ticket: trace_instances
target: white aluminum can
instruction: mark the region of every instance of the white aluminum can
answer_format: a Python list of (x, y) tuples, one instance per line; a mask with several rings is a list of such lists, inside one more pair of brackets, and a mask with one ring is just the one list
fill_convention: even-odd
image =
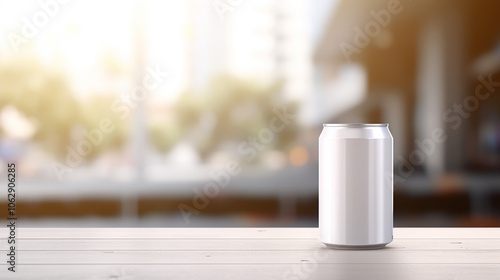
[(388, 128), (388, 124), (325, 124), (319, 139), (319, 224), (320, 240), (329, 247), (339, 249), (373, 249), (382, 248), (393, 240), (393, 139)]

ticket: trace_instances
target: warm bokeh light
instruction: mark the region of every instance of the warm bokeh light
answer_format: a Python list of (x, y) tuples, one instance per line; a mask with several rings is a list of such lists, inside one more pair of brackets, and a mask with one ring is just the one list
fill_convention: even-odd
[(289, 159), (292, 164), (296, 166), (302, 166), (306, 164), (309, 160), (309, 152), (305, 148), (301, 146), (297, 146), (292, 149), (289, 154)]

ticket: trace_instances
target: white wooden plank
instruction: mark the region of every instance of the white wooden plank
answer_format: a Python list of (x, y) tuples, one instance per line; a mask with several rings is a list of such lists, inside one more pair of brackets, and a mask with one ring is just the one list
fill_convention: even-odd
[[(289, 264), (307, 262), (317, 259), (324, 263), (429, 263), (496, 264), (500, 264), (500, 251), (494, 250), (440, 251), (432, 250), (410, 251), (400, 251), (388, 249), (384, 250), (346, 251), (323, 249), (319, 249), (315, 251), (274, 251), (270, 250), (254, 251), (33, 251), (17, 252), (18, 265), (33, 264)], [(4, 255), (8, 252), (2, 251), (0, 254)]]
[(500, 228), (394, 228), (394, 237), (399, 239), (404, 238), (470, 238), (495, 238), (500, 239)]
[[(82, 238), (86, 239), (99, 238), (125, 238), (130, 239), (135, 238), (139, 239), (156, 238), (174, 238), (178, 239), (183, 238), (187, 239), (192, 238), (198, 239), (205, 238), (218, 238), (222, 239), (231, 238), (239, 238), (243, 239), (254, 238), (274, 238), (285, 239), (290, 238), (294, 239), (301, 238), (318, 238), (318, 228), (21, 228), (18, 228), (18, 238), (51, 238), (55, 239), (74, 238)], [(400, 239), (409, 238), (500, 238), (500, 228), (394, 228), (394, 238)], [(8, 228), (0, 228), (0, 236), (4, 240), (8, 233)]]
[[(243, 239), (248, 238), (317, 238), (318, 234), (317, 229), (311, 228), (24, 228), (20, 227), (17, 231), (18, 238), (51, 238), (55, 239), (74, 238), (83, 238), (87, 239), (98, 238), (125, 238), (129, 239), (166, 238), (184, 239), (197, 238), (218, 238), (220, 239), (233, 238)], [(0, 228), (0, 235), (4, 240), (8, 233), (6, 228)]]
[(132, 280), (183, 279), (188, 280), (211, 279), (216, 280), (253, 279), (310, 279), (314, 280), (323, 279), (329, 280), (334, 279), (407, 280), (440, 280), (444, 279), (465, 280), (473, 279), (490, 280), (497, 280), (500, 273), (500, 265), (432, 264), (327, 264), (317, 265), (304, 263), (297, 265), (167, 265), (44, 265), (23, 265), (18, 267), (18, 272), (14, 273), (8, 272), (4, 266), (0, 266), (0, 279), (26, 279), (49, 280), (57, 279), (74, 280), (96, 280), (105, 279)]
[[(58, 251), (62, 250), (69, 251), (170, 251), (207, 250), (222, 251), (227, 250), (240, 251), (263, 250), (316, 250), (324, 246), (316, 239), (228, 239), (224, 240), (220, 239), (146, 239), (142, 240), (138, 239), (64, 239), (60, 240), (52, 239), (23, 239), (17, 241), (17, 251), (31, 251), (35, 250), (40, 251)], [(387, 246), (392, 250), (500, 250), (500, 239), (396, 239)], [(0, 250), (7, 250), (10, 245), (5, 241), (0, 243)]]

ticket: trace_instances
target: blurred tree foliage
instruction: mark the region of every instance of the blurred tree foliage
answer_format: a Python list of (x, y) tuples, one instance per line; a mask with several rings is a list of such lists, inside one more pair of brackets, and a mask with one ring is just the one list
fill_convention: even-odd
[(71, 130), (75, 122), (78, 122), (80, 117), (80, 109), (75, 98), (69, 93), (69, 89), (62, 76), (45, 69), (33, 59), (25, 58), (14, 60), (0, 69), (0, 109), (8, 105), (12, 105), (21, 112), (30, 120), (34, 120), (37, 127), (33, 140), (37, 141), (54, 153), (61, 156), (65, 153), (64, 147), (71, 144)]
[(166, 153), (172, 149), (175, 145), (177, 143), (181, 140), (182, 134), (181, 123), (178, 122), (178, 118), (174, 117), (167, 120), (163, 120), (159, 122), (148, 123), (149, 138), (152, 144), (159, 152)]
[[(177, 121), (182, 138), (187, 138), (197, 149), (202, 157), (205, 158), (218, 149), (226, 142), (231, 141), (235, 142), (248, 141), (250, 137), (259, 137), (259, 133), (264, 128), (269, 128), (269, 122), (277, 116), (273, 110), (281, 110), (285, 105), (287, 113), (294, 115), (297, 111), (297, 104), (285, 101), (280, 94), (281, 85), (277, 83), (266, 86), (249, 81), (229, 76), (220, 76), (213, 80), (205, 93), (185, 92), (177, 103), (175, 109)], [(284, 150), (296, 138), (297, 124), (293, 121), (281, 131), (274, 134), (274, 139), (270, 144), (265, 144), (266, 148)]]
[[(105, 118), (110, 119), (114, 129), (112, 133), (105, 134), (100, 144), (94, 145), (91, 153), (84, 158), (91, 159), (108, 150), (121, 148), (129, 140), (129, 121), (120, 119), (120, 115), (112, 110), (112, 104), (118, 99), (117, 95), (109, 93), (98, 93), (79, 98), (73, 93), (64, 74), (45, 67), (31, 57), (22, 57), (0, 65), (0, 111), (6, 106), (13, 106), (27, 118), (35, 123), (36, 131), (31, 141), (37, 143), (47, 151), (62, 160), (67, 153), (66, 147), (74, 148), (77, 142), (85, 139), (82, 131), (90, 131), (99, 128), (99, 123)], [(227, 143), (236, 143), (249, 140), (250, 136), (256, 139), (263, 128), (269, 128), (269, 122), (276, 117), (275, 109), (281, 110), (285, 105), (287, 113), (296, 113), (297, 105), (285, 101), (280, 94), (281, 85), (277, 83), (266, 86), (229, 76), (221, 76), (214, 79), (205, 92), (185, 92), (174, 106), (171, 117), (156, 123), (148, 123), (149, 138), (156, 149), (161, 152), (167, 152), (183, 139), (194, 145), (204, 159)], [(269, 149), (285, 149), (296, 138), (297, 126), (293, 121), (281, 131), (273, 134), (273, 142), (264, 145)]]
[(110, 120), (114, 129), (111, 133), (103, 133), (103, 138), (102, 143), (98, 145), (94, 145), (92, 153), (88, 157), (89, 159), (93, 158), (106, 151), (114, 150), (122, 148), (127, 142), (129, 138), (130, 132), (129, 122), (128, 119), (122, 119), (120, 114), (113, 111), (112, 109), (112, 105), (118, 98), (116, 94), (96, 93), (91, 95), (88, 99), (81, 103), (81, 115), (82, 117), (81, 121), (83, 128), (87, 131), (98, 129), (102, 120), (106, 119)]
[[(28, 119), (34, 121), (36, 127), (36, 131), (31, 141), (38, 143), (50, 153), (63, 159), (67, 152), (65, 148), (73, 145), (83, 137), (81, 131), (84, 129), (88, 131), (99, 127), (99, 122), (104, 118), (109, 118), (116, 127), (114, 132), (104, 137), (102, 144), (93, 147), (92, 152), (85, 158), (89, 159), (94, 157), (104, 150), (110, 147), (117, 147), (126, 141), (126, 131), (123, 121), (118, 120), (118, 116), (110, 110), (112, 99), (110, 95), (102, 95), (91, 98), (85, 102), (78, 100), (72, 92), (63, 73), (44, 67), (32, 57), (25, 57), (12, 60), (8, 63), (2, 65), (0, 69), (0, 112), (4, 106), (13, 106), (22, 113)], [(75, 134), (80, 136), (74, 138)]]

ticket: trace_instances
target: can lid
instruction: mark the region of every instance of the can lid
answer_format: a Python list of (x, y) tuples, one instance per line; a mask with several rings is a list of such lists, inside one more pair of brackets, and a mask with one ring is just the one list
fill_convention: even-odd
[(344, 124), (338, 123), (326, 123), (322, 125), (325, 127), (342, 127), (355, 128), (374, 127), (388, 127), (388, 123), (377, 123), (379, 124), (373, 123), (342, 123)]

